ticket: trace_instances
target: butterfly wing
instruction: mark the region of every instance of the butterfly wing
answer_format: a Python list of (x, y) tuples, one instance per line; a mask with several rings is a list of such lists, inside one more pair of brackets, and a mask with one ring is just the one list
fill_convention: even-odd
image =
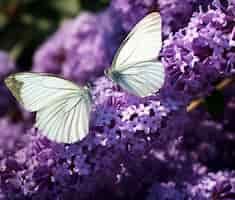
[(88, 134), (89, 120), (91, 105), (91, 98), (88, 90), (78, 86), (71, 82), (48, 74), (32, 73), (17, 73), (8, 77), (5, 81), (6, 84), (18, 101), (28, 110), (33, 112), (36, 111), (36, 127), (43, 131), (43, 134), (50, 139), (54, 141), (66, 143), (72, 143), (80, 140)]
[(124, 89), (133, 94), (137, 96), (144, 97), (152, 95), (158, 90), (161, 88), (164, 82), (164, 70), (161, 63), (157, 62), (153, 62), (149, 61), (151, 62), (146, 62), (138, 63), (134, 65), (127, 68), (120, 73), (119, 72), (117, 83)]
[(115, 56), (112, 65), (113, 70), (120, 70), (126, 67), (131, 64), (140, 62), (153, 60), (157, 58), (160, 50), (161, 50), (162, 41), (161, 32), (161, 18), (158, 12), (153, 12), (145, 17), (135, 26), (122, 43)]
[(84, 138), (88, 132), (89, 123), (90, 109), (91, 102), (87, 99), (81, 96), (74, 95), (55, 103), (49, 107), (39, 110), (36, 115), (36, 126), (41, 130), (43, 130), (43, 134), (50, 139), (58, 142), (69, 143), (73, 143)]
[(164, 69), (162, 64), (156, 61), (158, 55), (161, 48), (161, 19), (158, 13), (155, 12), (148, 15), (139, 22), (133, 29), (121, 45), (115, 57), (111, 67), (107, 73), (111, 79), (129, 92), (135, 95), (143, 97), (148, 96), (152, 94), (162, 87), (164, 80)]

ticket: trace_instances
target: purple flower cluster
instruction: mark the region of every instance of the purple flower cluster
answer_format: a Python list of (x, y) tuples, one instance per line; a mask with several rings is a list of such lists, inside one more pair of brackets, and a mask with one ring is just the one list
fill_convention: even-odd
[[(20, 180), (25, 180), (13, 190), (20, 190), (25, 196), (31, 196), (35, 198), (42, 194), (46, 195), (49, 199), (53, 199), (54, 194), (57, 194), (58, 199), (69, 198), (75, 199), (79, 196), (82, 199), (88, 199), (93, 197), (89, 195), (102, 195), (103, 190), (111, 191), (112, 195), (119, 195), (120, 190), (126, 194), (131, 189), (134, 197), (140, 188), (146, 183), (151, 182), (151, 176), (158, 176), (155, 170), (149, 172), (148, 176), (144, 175), (148, 167), (163, 169), (165, 165), (171, 155), (165, 155), (162, 151), (162, 157), (157, 155), (157, 149), (153, 149), (154, 146), (158, 147), (162, 146), (164, 141), (169, 140), (169, 137), (174, 138), (173, 134), (168, 137), (160, 134), (162, 130), (166, 129), (167, 122), (172, 123), (170, 119), (172, 111), (162, 105), (159, 100), (149, 99), (141, 99), (134, 97), (128, 95), (117, 87), (111, 84), (109, 80), (102, 78), (95, 82), (94, 92), (93, 96), (95, 100), (90, 130), (90, 134), (81, 142), (70, 146), (50, 142), (33, 130), (29, 133), (32, 137), (31, 141), (15, 155), (17, 164), (24, 167), (19, 169), (13, 181), (16, 184)], [(2, 185), (8, 185), (8, 177), (2, 180)], [(133, 188), (133, 184), (138, 178), (143, 180), (137, 184)], [(6, 166), (1, 173), (5, 174), (9, 170)], [(112, 96), (109, 94), (112, 89)], [(6, 191), (9, 192), (9, 187)]]
[[(105, 68), (109, 67), (113, 58), (115, 52), (120, 43), (121, 40), (142, 17), (153, 10), (157, 9), (157, 0), (139, 1), (133, 1), (113, 0), (111, 4), (110, 8), (96, 15), (91, 13), (82, 13), (77, 18), (64, 22), (57, 32), (49, 38), (47, 42), (43, 44), (35, 54), (34, 59), (33, 70), (39, 72), (47, 72), (60, 74), (68, 78), (83, 84), (87, 81), (94, 80), (95, 77), (102, 75)], [(196, 3), (191, 0), (183, 3), (177, 0), (172, 1), (174, 2), (162, 1), (159, 2), (163, 20), (163, 35), (166, 36), (182, 27), (186, 25), (192, 14), (202, 3)], [(186, 10), (189, 13), (181, 12), (182, 9)], [(203, 4), (209, 4), (210, 1), (207, 1)], [(175, 22), (176, 19), (180, 21)]]
[[(82, 83), (93, 79), (92, 99), (93, 103), (90, 124), (90, 131), (87, 137), (81, 141), (70, 145), (58, 144), (50, 141), (43, 137), (38, 130), (28, 127), (26, 122), (14, 122), (8, 117), (0, 117), (0, 198), (17, 200), (26, 199), (69, 200), (82, 199), (113, 199), (182, 200), (186, 199), (199, 200), (207, 200), (234, 199), (235, 182), (234, 169), (234, 160), (235, 128), (234, 124), (235, 104), (235, 89), (233, 85), (223, 92), (224, 102), (224, 113), (220, 118), (215, 120), (203, 107), (191, 113), (186, 112), (185, 105), (192, 99), (206, 95), (215, 88), (213, 83), (234, 74), (234, 61), (235, 25), (234, 16), (235, 4), (230, 1), (225, 4), (218, 1), (210, 9), (198, 12), (192, 16), (192, 12), (199, 9), (199, 4), (206, 8), (209, 2), (189, 0), (180, 5), (181, 1), (159, 1), (160, 9), (165, 26), (163, 30), (165, 35), (170, 35), (164, 42), (161, 55), (166, 74), (165, 84), (157, 95), (146, 98), (141, 98), (130, 95), (105, 77), (95, 78), (103, 73), (104, 68), (109, 67), (114, 53), (120, 42), (120, 38), (145, 14), (157, 8), (156, 1), (132, 1), (113, 0), (109, 8), (103, 12), (97, 14), (83, 13), (76, 18), (65, 22), (59, 29), (35, 54), (33, 70), (59, 74)], [(14, 66), (7, 73), (4, 69), (2, 78), (14, 70)], [(185, 25), (190, 18), (189, 26)], [(173, 35), (180, 27), (181, 29)]]
[(143, 17), (149, 12), (152, 10), (156, 10), (158, 6), (156, 0), (145, 0), (141, 1), (137, 0), (132, 1), (118, 0), (113, 0), (111, 4), (111, 5), (115, 11), (120, 17), (121, 19), (121, 23), (123, 27), (126, 31), (130, 31), (133, 26)]
[(23, 146), (24, 148), (26, 138), (24, 134), (23, 135), (25, 128), (24, 124), (20, 123), (15, 123), (10, 120), (12, 119), (6, 118), (0, 118), (0, 125), (1, 135), (0, 146), (0, 160), (6, 157), (13, 155), (17, 150), (22, 148)]
[[(23, 168), (17, 161), (15, 157), (15, 155), (19, 153), (18, 151), (23, 148), (25, 147), (28, 142), (30, 137), (27, 135), (25, 133), (27, 129), (27, 125), (23, 123), (19, 122), (17, 122), (17, 123), (13, 121), (8, 117), (1, 117), (0, 120), (0, 138), (1, 136), (0, 143), (0, 199), (10, 199), (14, 198), (23, 197), (20, 195), (21, 191), (19, 190), (15, 190), (17, 184), (21, 184), (17, 178), (17, 176), (18, 176), (17, 171)], [(16, 181), (16, 178), (19, 182), (14, 182)]]
[(46, 43), (41, 46), (34, 56), (34, 61), (33, 70), (39, 72), (47, 72), (60, 74), (67, 78), (71, 79), (83, 84), (87, 81), (93, 80), (94, 78), (103, 74), (104, 69), (110, 66), (113, 56), (122, 36), (120, 27), (117, 19), (111, 9), (108, 9), (96, 15), (91, 13), (86, 12), (82, 13), (74, 19), (69, 20), (64, 23), (54, 35), (50, 37)]
[(224, 199), (227, 200), (231, 200), (235, 198), (235, 171), (229, 171), (223, 170), (225, 171), (219, 171), (216, 173), (211, 172), (204, 175), (195, 180), (191, 180), (191, 182), (185, 182), (181, 187), (174, 182), (160, 183), (156, 183), (150, 188), (149, 193), (147, 200), (183, 200), (187, 199), (194, 200), (211, 200), (209, 199), (218, 200)]
[[(207, 176), (207, 172), (213, 163), (209, 163), (211, 156), (210, 152), (206, 154), (208, 162), (203, 162), (196, 154), (200, 154), (200, 149), (196, 146), (205, 144), (207, 137), (199, 134), (207, 133), (200, 126), (198, 132), (190, 128), (204, 116), (203, 125), (208, 119), (208, 114), (204, 112), (199, 115), (194, 114), (193, 117), (182, 110), (171, 110), (163, 105), (155, 98), (140, 99), (126, 94), (105, 78), (100, 78), (95, 83), (93, 94), (95, 100), (93, 109), (90, 133), (84, 140), (76, 144), (70, 145), (55, 144), (42, 137), (34, 128), (27, 134), (32, 135), (27, 145), (16, 153), (14, 161), (22, 168), (15, 169), (15, 174), (10, 183), (7, 176), (2, 179), (7, 194), (17, 190), (21, 191), (23, 197), (56, 199), (74, 199), (78, 198), (83, 199), (104, 198), (104, 193), (109, 193), (115, 198), (134, 198), (147, 185), (159, 182), (148, 199), (158, 199), (160, 195), (162, 199), (182, 199), (186, 196), (194, 195), (189, 189), (198, 188), (198, 184), (189, 180), (195, 181)], [(228, 99), (227, 104), (230, 111), (231, 101), (231, 93), (227, 92)], [(8, 167), (3, 167), (3, 174), (10, 173)], [(222, 153), (232, 153), (232, 147), (228, 148)], [(225, 157), (222, 162), (231, 162), (230, 158)], [(232, 123), (232, 118), (226, 117), (226, 121)], [(224, 143), (218, 143), (217, 148), (223, 147)], [(222, 137), (220, 132), (220, 138), (224, 141), (228, 136)], [(197, 144), (188, 144), (192, 139)], [(217, 125), (210, 127), (212, 132)], [(191, 137), (202, 137), (196, 140)], [(20, 180), (24, 180), (21, 184), (17, 184)], [(16, 187), (12, 187), (13, 182)], [(128, 191), (132, 191), (131, 196)], [(213, 194), (209, 190), (208, 194)]]
[(7, 53), (8, 52), (0, 51), (0, 76), (2, 80), (3, 78), (3, 77), (7, 75), (11, 72), (14, 71), (15, 67), (15, 65)]
[(4, 84), (4, 78), (11, 73), (15, 71), (15, 65), (14, 63), (9, 56), (6, 51), (0, 51), (0, 97), (0, 116), (4, 115), (5, 114), (10, 111), (11, 107), (14, 107), (15, 103), (14, 104), (14, 100), (7, 89)]
[(184, 0), (186, 1), (178, 0), (159, 0), (161, 1), (153, 0), (141, 0), (143, 1), (137, 0), (130, 1), (120, 0), (112, 0), (112, 6), (117, 13), (117, 15), (120, 15), (121, 21), (123, 27), (125, 31), (130, 31), (134, 24), (135, 24), (143, 17), (148, 13), (152, 11), (160, 10), (162, 18), (163, 24), (163, 36), (166, 37), (173, 33), (177, 31), (181, 28), (187, 25), (194, 11), (198, 11), (201, 6), (205, 11), (212, 1), (213, 0)]
[(146, 200), (181, 200), (186, 199), (186, 195), (175, 186), (177, 185), (173, 182), (169, 182), (167, 183), (161, 182), (163, 183), (154, 183), (153, 186), (150, 187), (149, 193)]
[(197, 180), (196, 183), (186, 184), (186, 189), (189, 195), (190, 199), (205, 200), (211, 199), (220, 200), (220, 199), (231, 200), (235, 198), (235, 171), (228, 171), (224, 170), (226, 171), (220, 171), (216, 173), (211, 172)]
[(204, 12), (195, 13), (190, 22), (189, 25), (164, 41), (164, 45), (162, 53), (162, 61), (165, 67), (167, 78), (166, 85), (175, 95), (177, 92), (176, 98), (180, 96), (184, 97), (183, 101), (187, 103), (193, 98), (204, 96), (214, 89), (213, 83), (224, 77), (233, 75), (235, 71), (234, 62), (235, 52), (232, 44), (235, 24), (234, 17), (222, 11), (223, 10), (218, 8), (216, 9), (211, 9), (204, 13)]
[[(225, 168), (233, 168), (234, 164), (233, 162), (235, 153), (234, 147), (235, 143), (235, 136), (234, 138), (235, 131), (234, 120), (235, 110), (234, 87), (233, 87), (226, 90), (224, 95), (231, 95), (228, 97), (225, 96), (225, 105), (224, 112), (223, 116), (219, 119), (215, 120), (209, 113), (205, 113), (205, 110), (203, 109), (191, 113), (188, 117), (189, 121), (186, 123), (186, 127), (184, 131), (184, 138), (185, 148), (192, 157), (193, 160), (203, 163), (209, 167), (216, 169)], [(220, 160), (220, 162), (217, 161)]]

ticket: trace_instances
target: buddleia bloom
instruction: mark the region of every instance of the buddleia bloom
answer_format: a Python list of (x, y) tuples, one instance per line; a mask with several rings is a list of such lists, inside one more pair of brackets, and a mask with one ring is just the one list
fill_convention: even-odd
[(183, 101), (188, 102), (193, 99), (207, 94), (214, 89), (213, 83), (225, 77), (230, 76), (235, 73), (234, 62), (234, 55), (233, 46), (231, 43), (231, 39), (233, 32), (234, 23), (233, 18), (230, 14), (223, 11), (219, 8), (211, 9), (206, 12), (195, 13), (188, 26), (178, 32), (173, 36), (169, 37), (164, 43), (162, 54), (162, 61), (165, 67), (167, 78), (166, 84), (169, 89), (168, 94), (170, 90), (179, 97), (184, 97)]
[[(30, 129), (27, 134), (28, 142), (10, 156), (1, 160), (1, 170), (0, 195), (13, 199), (104, 199), (108, 197), (112, 199), (126, 199), (147, 198), (142, 194), (148, 194), (148, 199), (191, 199), (218, 198), (234, 194), (234, 172), (216, 169), (215, 158), (222, 158), (226, 166), (232, 167), (227, 155), (232, 152), (230, 146), (225, 148), (226, 155), (217, 157), (218, 149), (223, 148), (223, 141), (233, 140), (232, 120), (234, 103), (231, 99), (226, 102), (226, 112), (231, 114), (220, 123), (216, 122), (204, 111), (191, 115), (186, 113), (185, 106), (191, 99), (208, 94), (210, 90), (214, 89), (213, 82), (233, 74), (233, 46), (234, 35), (231, 4), (230, 8), (220, 9), (213, 9), (195, 14), (188, 26), (166, 40), (163, 47), (162, 58), (166, 73), (165, 85), (156, 95), (146, 98), (140, 98), (132, 96), (110, 81), (103, 77), (93, 82), (92, 96), (93, 104), (89, 135), (76, 144), (67, 145), (54, 143), (43, 137), (40, 131), (34, 128)], [(95, 70), (103, 68), (108, 62), (103, 55), (99, 57), (97, 51), (100, 47), (112, 44), (110, 48), (115, 49), (117, 40), (105, 40), (96, 38), (96, 33), (101, 35), (105, 32), (99, 28), (109, 30), (111, 24), (115, 24), (117, 18), (110, 22), (110, 18), (101, 14), (103, 20), (109, 20), (107, 27), (102, 25), (98, 28), (94, 25), (99, 15), (85, 14), (65, 26), (77, 27), (71, 31), (63, 30), (63, 34), (55, 37), (55, 41), (39, 56), (39, 64), (45, 58), (48, 68), (39, 70), (59, 73), (73, 79), (87, 80), (87, 76), (82, 77), (88, 71), (89, 76), (97, 75)], [(91, 61), (92, 70), (86, 68), (88, 60), (82, 61), (77, 60), (85, 52), (87, 60), (92, 53), (97, 63), (103, 63), (101, 68)], [(206, 138), (211, 132), (215, 132), (215, 139)], [(98, 48), (93, 51), (91, 41), (95, 41)], [(142, 2), (151, 7), (153, 1), (147, 2)], [(205, 135), (196, 131), (199, 126)], [(203, 150), (208, 150), (208, 155), (202, 155)], [(121, 27), (117, 36), (122, 36)], [(52, 52), (49, 58), (46, 52)], [(51, 48), (55, 42), (55, 50)], [(59, 59), (54, 62), (54, 56)], [(54, 67), (60, 68), (54, 71)], [(146, 189), (146, 185), (152, 187)], [(212, 147), (210, 152), (208, 146)], [(112, 10), (115, 14), (117, 10)], [(123, 23), (123, 28), (127, 30)], [(213, 144), (214, 140), (217, 145)], [(72, 73), (75, 69), (76, 73)]]
[(174, 182), (170, 182), (166, 183), (156, 183), (150, 187), (152, 188), (149, 189), (149, 193), (146, 199), (147, 200), (182, 200), (186, 198), (186, 194), (181, 190), (178, 188)]
[(15, 64), (11, 58), (10, 57), (8, 53), (4, 51), (0, 51), (0, 97), (1, 95), (0, 102), (0, 115), (2, 115), (8, 113), (11, 107), (14, 106), (14, 101), (12, 97), (7, 89), (4, 84), (4, 78), (10, 73), (14, 72), (16, 69)]
[(126, 32), (129, 32), (136, 23), (143, 17), (150, 12), (159, 10), (161, 14), (162, 18), (163, 28), (163, 34), (164, 38), (168, 37), (171, 34), (186, 26), (192, 16), (193, 12), (198, 11), (200, 7), (206, 10), (208, 6), (213, 1), (211, 0), (200, 1), (188, 0), (183, 1), (179, 0), (145, 0), (141, 1), (137, 0), (132, 1), (118, 0), (113, 0), (111, 5), (117, 13), (121, 20), (121, 24)]
[(102, 12), (97, 15), (86, 12), (82, 13), (76, 18), (69, 20), (62, 24), (58, 31), (47, 40), (37, 51), (34, 58), (33, 70), (39, 72), (47, 72), (60, 74), (67, 78), (71, 79), (83, 84), (87, 81), (92, 80), (96, 77), (102, 75), (105, 68), (109, 67), (113, 56), (122, 36), (120, 34), (121, 30), (117, 22), (118, 21), (111, 10), (108, 9)]
[(0, 139), (0, 160), (6, 157), (14, 154), (17, 150), (22, 148), (23, 146), (24, 148), (26, 138), (23, 133), (25, 129), (25, 127), (23, 123), (16, 123), (12, 122), (10, 118), (6, 117), (2, 117), (1, 119), (0, 117), (0, 127), (2, 131), (1, 130)]
[(193, 181), (196, 183), (189, 184), (188, 183), (187, 188), (189, 196), (188, 198), (193, 199), (203, 200), (212, 199), (226, 199), (231, 200), (235, 198), (235, 172), (233, 171), (228, 171), (224, 170), (226, 171), (219, 171), (216, 173), (208, 173), (208, 175), (202, 177), (196, 181)]
[[(89, 199), (93, 195), (102, 197), (102, 191), (111, 191), (114, 196), (118, 195), (120, 190), (126, 196), (131, 188), (133, 196), (146, 183), (153, 181), (151, 177), (158, 175), (158, 170), (150, 172), (144, 179), (144, 175), (148, 167), (155, 167), (160, 169), (167, 167), (168, 159), (166, 154), (166, 158), (157, 156), (158, 150), (153, 147), (162, 147), (166, 148), (165, 143), (170, 138), (176, 138), (183, 126), (179, 125), (175, 136), (172, 131), (170, 135), (163, 135), (162, 130), (167, 129), (168, 122), (171, 123), (172, 113), (177, 112), (166, 107), (160, 101), (153, 98), (142, 99), (129, 95), (105, 78), (100, 78), (94, 84), (94, 89), (93, 94), (94, 104), (89, 135), (79, 143), (70, 145), (57, 144), (49, 141), (36, 131), (32, 129), (28, 134), (32, 135), (30, 142), (16, 154), (15, 160), (19, 165), (24, 166), (24, 169), (20, 169), (16, 173), (14, 180), (23, 179), (23, 183), (17, 187), (26, 197), (31, 196), (38, 199), (41, 194), (45, 195), (53, 200), (55, 193), (58, 198), (68, 198), (75, 199), (79, 196), (82, 199)], [(133, 187), (133, 183), (137, 181), (138, 178), (143, 180)], [(7, 176), (3, 181), (4, 185), (8, 183)]]

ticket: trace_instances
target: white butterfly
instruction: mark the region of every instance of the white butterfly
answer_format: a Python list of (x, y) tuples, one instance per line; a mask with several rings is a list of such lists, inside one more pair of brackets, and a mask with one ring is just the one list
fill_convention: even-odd
[(47, 74), (37, 73), (17, 73), (12, 75), (11, 75), (5, 79), (5, 83), (19, 102), (29, 111), (34, 112), (36, 111), (36, 127), (43, 131), (42, 133), (51, 140), (58, 142), (69, 143), (73, 143), (84, 138), (88, 134), (89, 122), (91, 107), (91, 96), (88, 86), (81, 87), (67, 80)]
[[(6, 78), (5, 83), (19, 102), (28, 110), (32, 112), (36, 112), (36, 127), (43, 131), (42, 133), (51, 140), (58, 142), (69, 143), (73, 143), (82, 139), (88, 134), (90, 113), (92, 100), (89, 88), (87, 86), (81, 87), (69, 81), (49, 74), (37, 73), (16, 73)], [(136, 25), (127, 37), (122, 44), (115, 57), (111, 68), (106, 73), (112, 80), (131, 93), (143, 97), (150, 95), (158, 90), (162, 85), (164, 81), (164, 71), (163, 66), (159, 63), (154, 61), (158, 55), (161, 48), (161, 21), (158, 13), (152, 13), (147, 16)]]
[(159, 52), (161, 48), (161, 19), (159, 13), (153, 12), (145, 17), (135, 26), (121, 45), (114, 58), (111, 68), (104, 73), (113, 81), (119, 85), (124, 89), (133, 94), (141, 97), (145, 97), (151, 95), (159, 90), (162, 86), (164, 82), (164, 69), (163, 65), (159, 62), (155, 61), (158, 56)]

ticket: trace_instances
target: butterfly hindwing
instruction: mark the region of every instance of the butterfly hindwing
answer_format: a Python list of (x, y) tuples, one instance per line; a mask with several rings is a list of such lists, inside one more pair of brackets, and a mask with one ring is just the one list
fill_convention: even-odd
[(45, 130), (43, 134), (47, 134), (46, 136), (50, 139), (59, 142), (73, 143), (84, 138), (88, 132), (89, 122), (90, 106), (90, 102), (87, 102), (87, 100), (82, 98), (83, 97), (77, 98), (79, 97), (74, 96), (60, 102), (54, 105), (49, 109), (42, 109), (37, 112), (37, 121), (36, 125), (40, 130)]
[(161, 63), (157, 62), (144, 62), (142, 63), (138, 63), (123, 70), (121, 72), (119, 75), (119, 80), (117, 80), (118, 84), (123, 88), (133, 94), (137, 96), (144, 97), (149, 96), (153, 94), (162, 87), (164, 80), (164, 70)]

